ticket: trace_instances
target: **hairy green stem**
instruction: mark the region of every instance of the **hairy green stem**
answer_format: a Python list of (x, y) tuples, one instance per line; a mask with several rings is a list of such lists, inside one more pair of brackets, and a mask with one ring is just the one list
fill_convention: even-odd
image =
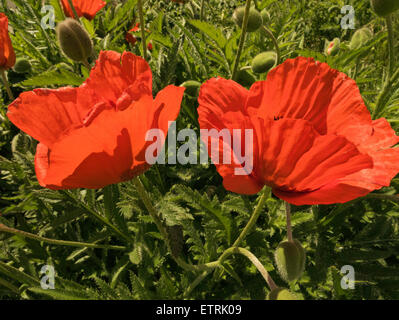
[(239, 254), (243, 255), (249, 259), (254, 265), (261, 274), (265, 280), (271, 290), (275, 289), (277, 287), (275, 283), (263, 265), (258, 259), (255, 255), (248, 250), (244, 248), (237, 247), (234, 247), (227, 249), (224, 254), (219, 259), (220, 263), (222, 263), (225, 258), (232, 254)]
[(293, 242), (292, 230), (291, 219), (291, 207), (289, 203), (287, 202), (285, 202), (286, 215), (287, 233), (287, 238), (289, 242)]
[(126, 250), (126, 247), (122, 246), (107, 245), (103, 245), (91, 243), (87, 243), (71, 241), (58, 240), (42, 237), (34, 234), (8, 227), (0, 223), (0, 232), (4, 232), (20, 236), (38, 241), (44, 242), (50, 244), (66, 246), (78, 247), (85, 248), (102, 249), (117, 250)]
[(147, 59), (147, 48), (146, 44), (145, 27), (145, 22), (143, 8), (143, 0), (138, 0), (137, 4), (139, 13), (140, 27), (141, 35), (142, 39), (141, 40), (142, 43), (143, 57), (146, 61)]
[(388, 78), (389, 79), (390, 79), (393, 73), (394, 68), (395, 64), (394, 47), (394, 37), (393, 30), (392, 17), (393, 16), (389, 15), (385, 18), (386, 20), (387, 27), (388, 33), (388, 38), (389, 58)]
[(398, 204), (399, 204), (399, 196), (393, 195), (379, 194), (373, 193), (371, 193), (367, 195), (363, 198), (376, 199), (378, 199), (390, 201), (394, 202)]
[(271, 39), (275, 47), (276, 52), (277, 56), (276, 61), (275, 67), (276, 66), (280, 63), (281, 55), (281, 54), (277, 39), (276, 38), (270, 29), (264, 25), (262, 27), (263, 29), (268, 35)]
[(80, 22), (80, 20), (76, 10), (73, 4), (72, 0), (68, 0), (69, 5), (71, 8), (74, 15), (74, 18), (78, 21)]
[(238, 71), (238, 67), (241, 55), (244, 45), (247, 31), (247, 27), (249, 15), (250, 10), (251, 0), (247, 0), (246, 3), (243, 21), (242, 26), (242, 30), (240, 38), (238, 50), (235, 58), (232, 76), (232, 80), (236, 80), (237, 75)]
[(6, 90), (9, 98), (12, 102), (14, 99), (14, 97), (9, 85), (6, 74), (5, 73), (5, 69), (1, 68), (0, 69), (0, 75), (4, 84)]
[(17, 287), (5, 280), (0, 278), (0, 285), (5, 287), (9, 289), (10, 291), (14, 292), (14, 293), (19, 295), (20, 293), (19, 289)]
[(200, 17), (200, 21), (202, 21), (204, 17), (205, 1), (206, 0), (202, 0), (201, 2)]
[(256, 222), (264, 207), (265, 203), (267, 199), (270, 195), (270, 188), (268, 187), (264, 187), (264, 188), (261, 192), (261, 196), (257, 205), (250, 218), (250, 219), (245, 227), (241, 233), (232, 246), (233, 247), (238, 247), (247, 235), (252, 229), (256, 223)]

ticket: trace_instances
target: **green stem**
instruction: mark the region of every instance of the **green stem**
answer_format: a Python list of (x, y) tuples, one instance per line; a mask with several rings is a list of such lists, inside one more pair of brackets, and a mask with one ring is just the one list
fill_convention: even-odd
[(232, 80), (236, 80), (237, 75), (238, 71), (238, 67), (242, 51), (244, 46), (247, 29), (248, 20), (249, 16), (251, 1), (252, 0), (247, 0), (246, 3), (243, 21), (242, 26), (242, 30), (240, 38), (238, 50), (235, 58), (232, 76)]
[(80, 22), (80, 20), (76, 10), (73, 4), (72, 0), (68, 0), (69, 5), (72, 10), (73, 13), (76, 20)]
[(119, 250), (126, 250), (126, 247), (120, 246), (106, 245), (102, 245), (90, 243), (77, 242), (73, 241), (68, 241), (52, 239), (43, 237), (30, 233), (12, 228), (6, 226), (0, 223), (0, 231), (20, 236), (38, 241), (56, 245), (68, 246), (86, 248), (100, 249)]
[(141, 38), (142, 43), (143, 57), (146, 61), (147, 59), (147, 48), (146, 44), (145, 27), (145, 23), (143, 9), (143, 0), (138, 0), (137, 4), (139, 13), (140, 27), (141, 34), (142, 40)]
[(9, 98), (12, 102), (14, 99), (14, 97), (9, 85), (5, 72), (5, 69), (1, 68), (0, 69), (0, 75), (4, 84), (6, 90)]
[(205, 270), (193, 281), (185, 291), (183, 295), (184, 298), (187, 298), (191, 293), (198, 285), (201, 281), (205, 279), (205, 277), (212, 271), (210, 270)]
[(395, 202), (395, 203), (399, 204), (399, 196), (394, 195), (378, 194), (371, 193), (367, 195), (363, 198), (376, 199), (378, 199)]
[(277, 39), (276, 38), (270, 29), (264, 25), (262, 27), (265, 32), (266, 32), (273, 42), (276, 51), (277, 57), (275, 66), (276, 66), (280, 63), (281, 55), (281, 54)]
[(270, 188), (268, 187), (264, 187), (264, 188), (261, 192), (261, 196), (258, 203), (247, 224), (241, 233), (232, 246), (233, 247), (238, 247), (247, 235), (252, 229), (256, 223), (256, 222), (264, 207), (265, 203), (267, 199), (270, 195)]
[(394, 68), (395, 64), (394, 47), (394, 37), (393, 30), (392, 17), (393, 16), (389, 15), (385, 18), (387, 20), (386, 21), (388, 32), (388, 38), (389, 58), (389, 64), (388, 75), (388, 79), (390, 79), (393, 73)]
[(20, 293), (19, 289), (12, 284), (5, 280), (0, 278), (0, 285), (1, 285), (7, 288), (11, 291), (14, 292), (14, 293), (19, 295)]
[(206, 0), (202, 0), (201, 2), (200, 17), (200, 21), (202, 21), (204, 17), (205, 1)]
[(285, 202), (286, 214), (287, 233), (287, 238), (289, 242), (293, 242), (292, 230), (291, 219), (291, 207), (289, 203), (287, 202)]

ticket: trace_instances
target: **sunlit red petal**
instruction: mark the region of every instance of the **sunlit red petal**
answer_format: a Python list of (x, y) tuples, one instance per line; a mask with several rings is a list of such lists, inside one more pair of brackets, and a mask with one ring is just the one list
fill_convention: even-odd
[[(106, 2), (102, 0), (72, 0), (72, 3), (79, 17), (84, 17), (90, 20), (94, 19), (94, 18), (98, 11), (100, 11), (106, 4)], [(74, 14), (72, 9), (69, 4), (68, 0), (61, 0), (62, 5), (66, 16), (70, 17), (74, 17)]]
[(8, 20), (4, 13), (3, 15), (0, 11), (0, 68), (8, 69), (11, 68), (15, 65), (16, 59), (15, 53), (12, 45), (10, 37), (8, 31)]

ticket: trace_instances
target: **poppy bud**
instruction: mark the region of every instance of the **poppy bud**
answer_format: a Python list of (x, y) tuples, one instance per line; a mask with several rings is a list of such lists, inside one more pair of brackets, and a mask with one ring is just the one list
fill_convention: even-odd
[(200, 88), (202, 84), (200, 82), (192, 80), (188, 80), (180, 85), (181, 87), (185, 87), (186, 88), (185, 93), (186, 93), (191, 96), (195, 97), (198, 95), (199, 89)]
[(71, 59), (79, 62), (83, 61), (87, 61), (87, 58), (92, 54), (93, 50), (93, 46), (92, 42), (88, 33), (79, 22), (71, 18), (68, 18), (62, 22), (58, 24), (57, 29), (57, 33), (60, 46), (65, 55)]
[(275, 65), (277, 57), (276, 53), (273, 51), (266, 51), (268, 52), (263, 52), (257, 55), (252, 61), (251, 66), (254, 73), (264, 73), (268, 71)]
[(249, 74), (248, 70), (244, 67), (240, 69), (237, 76), (237, 82), (244, 86), (250, 87), (256, 80), (254, 76), (250, 73)]
[(384, 17), (390, 14), (399, 9), (399, 1), (397, 0), (371, 0), (371, 6), (377, 15)]
[(293, 242), (288, 241), (284, 241), (279, 244), (276, 250), (275, 255), (275, 259), (277, 266), (279, 272), (281, 276), (287, 283), (300, 278), (304, 270), (306, 254), (300, 242), (295, 239)]
[[(259, 29), (262, 25), (262, 17), (258, 10), (254, 9), (256, 8), (251, 7), (249, 13), (247, 28), (247, 32), (253, 32)], [(240, 7), (235, 10), (233, 15), (233, 19), (237, 25), (241, 28), (242, 27), (245, 11), (245, 7)]]
[(335, 38), (334, 40), (329, 43), (325, 51), (325, 54), (328, 55), (333, 56), (337, 55), (340, 49), (340, 40), (339, 38)]
[(13, 70), (17, 73), (23, 74), (24, 73), (29, 73), (31, 69), (31, 65), (29, 61), (30, 60), (25, 59), (21, 58), (23, 59), (17, 59), (16, 63), (13, 68)]
[(266, 8), (261, 11), (261, 15), (263, 23), (263, 25), (268, 25), (270, 22), (270, 18), (271, 20), (270, 14), (266, 9)]
[(267, 295), (267, 300), (299, 300), (299, 297), (292, 293), (287, 289), (285, 288), (278, 287), (274, 289)]
[(365, 27), (356, 31), (353, 35), (351, 39), (350, 44), (349, 46), (351, 50), (356, 50), (360, 48), (366, 43), (373, 37), (373, 35), (372, 31), (368, 28)]

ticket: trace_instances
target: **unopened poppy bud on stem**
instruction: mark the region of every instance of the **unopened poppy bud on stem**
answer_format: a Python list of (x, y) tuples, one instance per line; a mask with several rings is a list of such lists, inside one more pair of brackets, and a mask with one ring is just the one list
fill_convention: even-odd
[[(259, 29), (262, 25), (263, 24), (262, 17), (258, 10), (254, 9), (256, 8), (251, 7), (249, 13), (247, 28), (247, 32), (254, 32)], [(233, 18), (238, 27), (242, 27), (245, 11), (245, 7), (243, 6), (238, 8), (234, 11)]]
[(62, 22), (58, 24), (57, 29), (57, 34), (61, 49), (65, 54), (66, 56), (75, 61), (83, 62), (87, 62), (88, 57), (92, 54), (93, 50), (93, 46), (92, 42), (88, 33), (81, 24), (77, 21), (71, 18), (68, 18)]
[(390, 14), (391, 14), (397, 10), (399, 10), (399, 1), (397, 0), (371, 0), (371, 6), (377, 15), (384, 17)]
[(360, 48), (366, 43), (373, 37), (373, 33), (369, 28), (365, 27), (356, 31), (353, 35), (351, 39), (350, 44), (349, 46), (351, 50), (356, 50)]
[(275, 259), (279, 273), (286, 282), (290, 282), (299, 279), (302, 275), (304, 270), (306, 255), (304, 250), (302, 246), (298, 240), (294, 239), (293, 241), (284, 241), (279, 244), (276, 250), (275, 255)]
[(179, 86), (184, 87), (186, 88), (185, 93), (186, 93), (191, 96), (196, 97), (202, 84), (200, 82), (193, 80), (190, 80), (186, 81)]
[(267, 10), (266, 8), (261, 11), (261, 14), (263, 25), (268, 25), (270, 22), (270, 18), (271, 20), (270, 14)]
[(29, 61), (29, 60), (22, 58), (21, 59), (17, 59), (16, 63), (13, 68), (14, 71), (21, 74), (25, 73), (29, 73), (31, 70), (31, 65)]
[(335, 38), (333, 41), (329, 42), (329, 43), (325, 50), (325, 54), (330, 56), (334, 56), (337, 55), (340, 49), (340, 43), (341, 43), (339, 38)]
[(264, 73), (268, 71), (275, 65), (277, 57), (277, 54), (273, 51), (268, 51), (259, 54), (253, 59), (251, 65), (253, 72), (258, 73)]

